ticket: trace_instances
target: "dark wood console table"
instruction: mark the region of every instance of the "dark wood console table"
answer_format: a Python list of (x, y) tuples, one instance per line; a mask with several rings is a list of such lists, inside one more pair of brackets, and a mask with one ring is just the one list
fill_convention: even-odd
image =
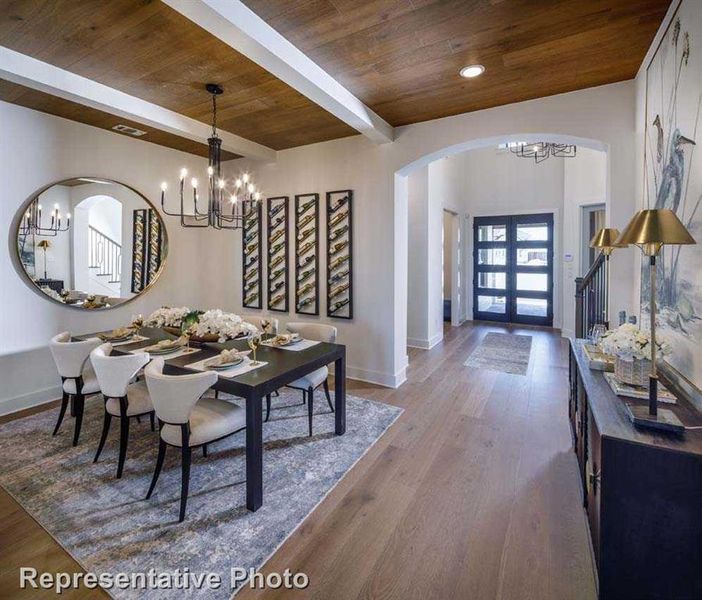
[[(613, 393), (601, 372), (590, 369), (583, 350), (583, 340), (571, 341), (569, 366), (570, 384), (569, 413), (583, 492), (583, 501), (588, 520), (599, 581), (599, 597), (604, 600), (642, 600), (651, 599), (690, 600), (702, 598), (702, 429), (688, 429), (682, 438), (635, 428), (627, 416), (623, 402), (648, 402), (618, 397)], [(702, 426), (702, 416), (682, 398), (673, 409), (686, 427)]]

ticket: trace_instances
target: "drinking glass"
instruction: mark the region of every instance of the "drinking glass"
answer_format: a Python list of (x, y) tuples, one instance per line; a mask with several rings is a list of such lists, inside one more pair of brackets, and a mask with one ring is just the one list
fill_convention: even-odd
[(248, 340), (248, 344), (250, 348), (253, 352), (253, 360), (250, 364), (256, 366), (260, 364), (256, 358), (256, 352), (261, 340), (260, 334), (252, 334)]

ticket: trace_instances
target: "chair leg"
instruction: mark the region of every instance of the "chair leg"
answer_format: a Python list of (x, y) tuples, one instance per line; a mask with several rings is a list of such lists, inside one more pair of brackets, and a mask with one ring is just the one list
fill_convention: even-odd
[(269, 394), (267, 395), (266, 396), (266, 413), (265, 422), (268, 422), (270, 417), (271, 403), (271, 395)]
[(62, 401), (59, 414), (58, 419), (52, 434), (54, 436), (56, 435), (59, 429), (65, 414), (69, 401), (69, 395), (65, 392), (63, 392)]
[(329, 406), (332, 412), (334, 412), (334, 406), (331, 400), (330, 395), (329, 389), (328, 380), (324, 379), (323, 386), (326, 398)]
[(184, 445), (182, 448), (182, 475), (181, 494), (180, 509), (179, 522), (184, 521), (188, 494), (191, 459), (191, 451), (190, 447)]
[(140, 424), (141, 422), (140, 416), (136, 416), (137, 423)]
[(306, 394), (308, 402), (308, 415), (309, 435), (311, 438), (313, 429), (312, 430), (313, 416), (313, 404), (314, 398), (313, 400), (314, 391), (312, 387), (310, 387)]
[(150, 421), (151, 432), (155, 432), (155, 412), (153, 411), (149, 413)]
[(81, 429), (84, 410), (84, 406), (85, 398), (82, 394), (76, 394), (74, 397), (75, 421), (73, 444), (73, 446), (77, 446)]
[(202, 449), (203, 453), (203, 457), (207, 457), (208, 455), (207, 444), (203, 444)]
[(217, 399), (219, 398), (219, 390), (215, 390), (214, 394), (214, 398)]
[(126, 456), (129, 432), (129, 417), (124, 416), (120, 418), (120, 441), (119, 456), (117, 474), (118, 479), (122, 477), (123, 469)]
[(152, 481), (145, 499), (150, 499), (161, 471), (164, 461), (166, 449), (167, 445), (161, 438), (159, 442), (159, 447), (157, 461)]
[(95, 457), (93, 462), (96, 463), (97, 462), (102, 451), (110, 428), (111, 421), (112, 415), (105, 410), (104, 415), (103, 427), (100, 440)]
[(272, 393), (277, 397), (281, 396), (280, 395), (278, 390), (276, 390)]

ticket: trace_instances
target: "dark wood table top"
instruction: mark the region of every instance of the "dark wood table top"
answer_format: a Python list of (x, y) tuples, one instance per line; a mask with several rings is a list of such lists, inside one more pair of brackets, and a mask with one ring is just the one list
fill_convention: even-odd
[[(635, 427), (629, 419), (625, 404), (634, 405), (648, 405), (648, 400), (642, 400), (617, 396), (610, 387), (601, 371), (590, 369), (583, 348), (586, 340), (571, 340), (571, 345), (594, 419), (602, 436), (673, 451), (702, 456), (702, 429), (690, 429), (681, 437)], [(702, 415), (688, 402), (683, 398), (679, 398), (677, 404), (673, 405), (659, 402), (659, 408), (671, 409), (687, 428), (702, 426)]]
[[(268, 394), (314, 370), (345, 357), (345, 345), (321, 342), (311, 347), (298, 351), (262, 346), (257, 349), (257, 360), (269, 363), (264, 366), (248, 372), (234, 378), (220, 376), (215, 388), (237, 395), (245, 396), (252, 391), (259, 395)], [(223, 349), (236, 348), (242, 350), (249, 350), (246, 340), (232, 340), (222, 344), (216, 343), (201, 344), (199, 352), (169, 359), (167, 355), (163, 357), (166, 363), (165, 371), (174, 374), (181, 372), (194, 372), (187, 365), (216, 355)], [(175, 337), (158, 328), (149, 328), (145, 327), (140, 330), (140, 334), (150, 339), (139, 342), (116, 346), (115, 351), (124, 353), (149, 346), (162, 339), (171, 339)], [(95, 337), (97, 333), (75, 336), (76, 340)]]

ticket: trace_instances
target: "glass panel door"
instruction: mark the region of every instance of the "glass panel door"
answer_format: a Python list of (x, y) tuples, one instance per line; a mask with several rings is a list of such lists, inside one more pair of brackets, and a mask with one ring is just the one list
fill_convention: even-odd
[(553, 318), (553, 214), (538, 214), (534, 215), (517, 215), (474, 218), (474, 319), (491, 320), (552, 326)]

